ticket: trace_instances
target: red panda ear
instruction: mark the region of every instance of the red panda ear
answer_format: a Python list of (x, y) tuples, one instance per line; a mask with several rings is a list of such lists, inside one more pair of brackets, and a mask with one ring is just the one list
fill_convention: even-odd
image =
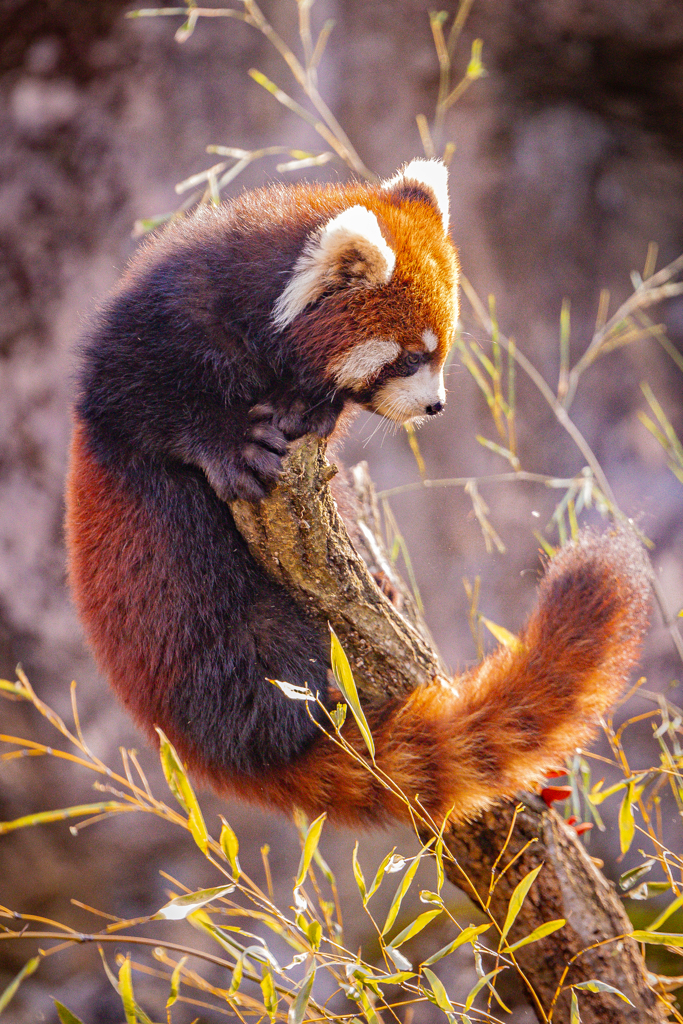
[(389, 198), (398, 204), (411, 201), (420, 201), (429, 203), (441, 215), (444, 231), (448, 232), (449, 220), (448, 171), (441, 160), (415, 159), (409, 163), (391, 179), (382, 186), (384, 192), (389, 192)]
[(389, 283), (395, 266), (395, 254), (382, 235), (377, 217), (365, 206), (355, 205), (343, 211), (312, 234), (295, 264), (291, 279), (275, 303), (272, 320), (277, 328), (285, 327), (304, 309), (327, 291), (364, 287), (373, 288)]

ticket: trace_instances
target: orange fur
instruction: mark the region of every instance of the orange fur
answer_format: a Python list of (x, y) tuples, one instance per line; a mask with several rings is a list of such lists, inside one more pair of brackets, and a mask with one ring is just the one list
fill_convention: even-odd
[[(602, 536), (586, 532), (555, 555), (540, 586), (537, 603), (521, 635), (519, 650), (500, 647), (471, 672), (456, 678), (447, 686), (434, 684), (417, 689), (403, 702), (392, 701), (368, 715), (376, 750), (376, 770), (389, 777), (419, 814), (424, 809), (439, 824), (449, 812), (455, 820), (472, 817), (502, 798), (512, 798), (519, 789), (534, 787), (571, 752), (593, 739), (601, 717), (620, 695), (638, 656), (648, 616), (650, 593), (645, 560), (637, 540), (623, 532)], [(221, 787), (233, 795), (291, 812), (297, 805), (313, 816), (326, 810), (333, 821), (348, 824), (410, 819), (409, 806), (379, 781), (378, 776), (323, 735), (297, 763), (255, 780), (239, 776)], [(350, 714), (343, 730), (344, 738), (362, 759), (369, 761), (367, 748)]]

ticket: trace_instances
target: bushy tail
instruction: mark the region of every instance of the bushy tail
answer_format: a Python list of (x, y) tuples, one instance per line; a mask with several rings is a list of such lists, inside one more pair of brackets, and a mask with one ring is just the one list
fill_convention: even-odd
[[(450, 810), (456, 819), (473, 816), (497, 800), (538, 783), (551, 768), (560, 766), (565, 755), (592, 739), (600, 717), (622, 692), (638, 657), (648, 617), (650, 594), (646, 560), (635, 538), (625, 531), (599, 536), (587, 531), (552, 558), (540, 586), (536, 604), (515, 648), (500, 647), (469, 674), (455, 678), (450, 685), (430, 685), (418, 689), (402, 702), (392, 701), (369, 718), (375, 743), (377, 769), (392, 779), (411, 801), (416, 798), (437, 822)], [(322, 735), (304, 757), (257, 781), (243, 779), (242, 793), (289, 811), (296, 804), (312, 815), (327, 810), (333, 820), (351, 824), (409, 817), (405, 804), (364, 767)], [(346, 740), (366, 759), (368, 752), (352, 720), (343, 727)]]

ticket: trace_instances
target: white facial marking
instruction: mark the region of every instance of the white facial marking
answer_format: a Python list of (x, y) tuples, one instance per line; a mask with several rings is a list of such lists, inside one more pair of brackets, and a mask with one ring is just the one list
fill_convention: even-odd
[(436, 369), (426, 363), (413, 376), (393, 378), (379, 389), (373, 403), (374, 411), (401, 424), (426, 415), (426, 407), (445, 402), (445, 388), (442, 368)]
[(346, 387), (356, 390), (360, 388), (386, 365), (394, 361), (401, 352), (401, 346), (393, 340), (371, 339), (357, 345), (334, 361), (332, 365), (335, 380), (340, 387)]
[(435, 351), (438, 345), (438, 338), (434, 332), (428, 328), (422, 332), (422, 340), (425, 347), (426, 351), (431, 352)]
[(351, 250), (358, 251), (359, 259), (349, 270), (358, 275), (353, 284), (370, 288), (386, 284), (390, 281), (395, 265), (395, 254), (382, 235), (377, 217), (365, 207), (356, 204), (343, 211), (310, 236), (294, 267), (292, 277), (275, 304), (272, 318), (275, 326), (280, 329), (290, 323), (303, 309), (317, 298), (329, 283), (334, 281), (334, 273), (339, 270), (342, 259)]
[(390, 189), (403, 181), (414, 181), (426, 187), (432, 194), (442, 219), (444, 231), (448, 232), (449, 218), (448, 170), (441, 160), (435, 160), (415, 159), (410, 162), (390, 180), (385, 183), (384, 187)]

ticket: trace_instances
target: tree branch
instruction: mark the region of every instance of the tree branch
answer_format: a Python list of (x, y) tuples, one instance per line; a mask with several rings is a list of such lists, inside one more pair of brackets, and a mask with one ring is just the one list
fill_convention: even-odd
[[(232, 513), (255, 558), (279, 581), (316, 622), (334, 627), (352, 664), (361, 700), (378, 707), (390, 696), (402, 696), (446, 671), (408, 590), (397, 575), (384, 548), (372, 483), (361, 465), (342, 478), (326, 460), (324, 443), (311, 436), (292, 446), (278, 487), (260, 504), (233, 502)], [(443, 835), (450, 857), (444, 860), (448, 878), (502, 925), (514, 887), (537, 865), (544, 864), (507, 938), (512, 944), (546, 921), (566, 918), (566, 927), (514, 953), (527, 984), (538, 1020), (569, 1024), (570, 985), (595, 978), (616, 987), (633, 1005), (605, 992), (581, 992), (582, 1024), (659, 1024), (667, 1019), (666, 1006), (647, 983), (645, 964), (638, 945), (627, 937), (632, 928), (615, 891), (590, 859), (575, 833), (538, 798), (526, 795), (521, 808), (507, 801), (475, 822), (450, 824)], [(383, 574), (393, 590), (394, 604), (381, 593), (370, 572)], [(352, 523), (353, 545), (334, 502), (332, 491)]]

